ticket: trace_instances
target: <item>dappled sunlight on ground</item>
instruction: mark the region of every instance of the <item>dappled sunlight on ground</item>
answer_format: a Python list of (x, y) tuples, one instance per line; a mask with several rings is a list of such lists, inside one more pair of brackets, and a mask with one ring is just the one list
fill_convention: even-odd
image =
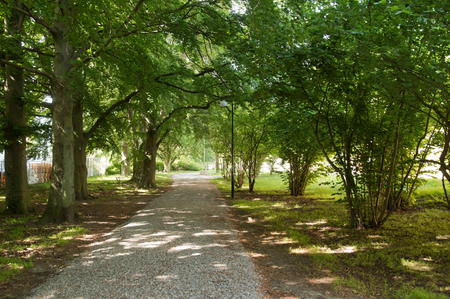
[(329, 254), (333, 254), (352, 253), (356, 252), (359, 250), (354, 246), (340, 246), (336, 249), (330, 249), (329, 247), (325, 246), (320, 247), (316, 246), (303, 246), (305, 247), (294, 248), (296, 249), (291, 249), (290, 252), (296, 254), (310, 254), (314, 253)]
[(417, 271), (428, 272), (432, 271), (432, 269), (433, 267), (428, 263), (424, 261), (416, 261), (404, 259), (401, 260), (402, 265), (410, 270)]
[(325, 224), (329, 221), (325, 220), (320, 220), (318, 221), (312, 222), (302, 223), (298, 223), (295, 225), (304, 225), (308, 226), (321, 225)]
[[(247, 253), (243, 250), (227, 220), (226, 205), (219, 200), (217, 189), (205, 180), (202, 187), (194, 180), (174, 184), (174, 188), (141, 210), (127, 222), (106, 235), (104, 239), (93, 244), (89, 252), (81, 256), (76, 265), (70, 266), (64, 270), (71, 277), (77, 277), (70, 282), (73, 288), (83, 288), (91, 283), (89, 279), (95, 277), (102, 287), (95, 291), (100, 296), (115, 298), (114, 291), (109, 288), (126, 289), (128, 299), (133, 297), (142, 285), (153, 293), (145, 293), (151, 298), (166, 298), (165, 293), (167, 289), (173, 298), (191, 298), (193, 294), (200, 294), (198, 287), (211, 289), (227, 295), (230, 284), (234, 286), (242, 284), (247, 288), (249, 284), (243, 282), (249, 279), (257, 280), (251, 275), (241, 275), (253, 268)], [(62, 298), (65, 291), (61, 289), (54, 293), (57, 297)], [(192, 284), (193, 280), (201, 279), (201, 283)], [(83, 298), (83, 296), (68, 296), (75, 298)], [(246, 290), (239, 293), (245, 294)]]
[(323, 278), (310, 279), (309, 282), (315, 284), (329, 284), (333, 283), (336, 279), (331, 277), (321, 277)]

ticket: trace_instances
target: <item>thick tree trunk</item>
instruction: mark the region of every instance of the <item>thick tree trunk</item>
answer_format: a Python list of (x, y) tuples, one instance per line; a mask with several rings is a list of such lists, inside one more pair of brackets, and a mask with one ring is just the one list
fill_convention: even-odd
[(82, 104), (80, 100), (74, 102), (72, 121), (74, 130), (74, 169), (75, 167), (74, 177), (75, 199), (80, 201), (88, 199), (87, 180), (86, 150), (87, 142), (83, 130), (83, 109)]
[(143, 152), (143, 144), (140, 144), (139, 140), (135, 140), (134, 144), (133, 167), (133, 171), (131, 181), (138, 183), (140, 182), (142, 174), (142, 162), (139, 158), (143, 156), (144, 155), (140, 153)]
[[(4, 95), (6, 107), (6, 124), (4, 136), (6, 140), (5, 153), (5, 163), (6, 205), (5, 213), (10, 214), (25, 214), (34, 210), (29, 195), (26, 160), (26, 139), (24, 131), (26, 127), (26, 116), (24, 96), (24, 89), (23, 70), (10, 65), (5, 65), (5, 72), (6, 78), (4, 86)], [(13, 36), (21, 29), (23, 21), (23, 15), (13, 10), (10, 18), (6, 24), (7, 34)], [(20, 63), (21, 58), (19, 54), (21, 50), (21, 40), (14, 38), (9, 41), (14, 44), (6, 54), (6, 60), (12, 60)], [(20, 1), (15, 1), (15, 5), (20, 8)]]
[(219, 172), (220, 168), (220, 162), (219, 157), (216, 153), (215, 158), (215, 167), (216, 173)]
[(130, 155), (129, 150), (129, 146), (128, 141), (123, 141), (122, 146), (122, 151), (124, 159), (122, 162), (123, 162), (121, 169), (121, 174), (124, 176), (130, 176), (131, 172), (129, 159)]
[(170, 172), (172, 163), (172, 156), (171, 154), (167, 154), (164, 160), (164, 172)]
[(74, 162), (74, 136), (72, 120), (73, 104), (72, 92), (70, 92), (71, 74), (73, 70), (74, 52), (67, 39), (68, 28), (63, 22), (56, 20), (52, 33), (55, 47), (54, 70), (55, 79), (51, 80), (51, 84), (53, 103), (53, 120), (52, 124), (53, 156), (51, 183), (48, 203), (45, 211), (41, 219), (41, 223), (52, 222), (60, 223), (66, 221), (73, 221), (75, 217)]
[(156, 188), (156, 162), (157, 146), (157, 142), (158, 134), (156, 130), (150, 127), (147, 132), (144, 147), (144, 156), (142, 166), (142, 175), (140, 179), (139, 186), (141, 188)]

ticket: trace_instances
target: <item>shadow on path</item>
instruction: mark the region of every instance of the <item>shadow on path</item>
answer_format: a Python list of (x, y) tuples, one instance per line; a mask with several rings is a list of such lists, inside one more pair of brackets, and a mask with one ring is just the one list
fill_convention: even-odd
[(129, 221), (111, 232), (103, 241), (93, 244), (91, 249), (35, 290), (30, 298), (216, 298), (262, 298), (259, 289), (259, 279), (247, 254), (240, 243), (227, 218), (227, 206), (218, 198), (219, 192), (215, 186), (197, 174), (176, 174), (172, 189), (149, 204)]

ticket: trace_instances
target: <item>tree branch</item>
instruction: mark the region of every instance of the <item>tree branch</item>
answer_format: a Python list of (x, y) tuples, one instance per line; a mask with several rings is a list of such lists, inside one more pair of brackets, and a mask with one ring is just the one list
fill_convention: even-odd
[(5, 64), (13, 66), (36, 74), (44, 76), (50, 79), (51, 80), (55, 78), (51, 75), (47, 73), (36, 70), (23, 66), (15, 64), (0, 58), (0, 62)]
[(83, 133), (86, 140), (87, 141), (92, 137), (94, 133), (99, 127), (109, 114), (110, 114), (117, 108), (121, 105), (130, 101), (135, 95), (139, 93), (139, 90), (135, 90), (123, 99), (115, 103), (108, 109), (103, 113), (100, 116), (95, 123), (87, 133)]
[(193, 105), (181, 107), (176, 108), (169, 113), (158, 125), (155, 129), (157, 130), (167, 121), (176, 113), (183, 110), (192, 109), (200, 109), (207, 110), (215, 100), (209, 102), (204, 106)]
[(40, 105), (41, 106), (48, 109), (53, 109), (53, 103), (43, 102), (41, 102)]
[(40, 55), (49, 57), (54, 58), (54, 55), (52, 54), (47, 53), (40, 51), (42, 50), (31, 48), (23, 48), (24, 50), (28, 50), (27, 51), (36, 53)]
[(164, 133), (160, 138), (158, 142), (157, 143), (157, 147), (158, 149), (162, 141), (164, 141), (164, 140), (167, 136), (173, 126), (174, 126), (178, 123), (187, 118), (188, 117), (184, 117), (180, 119), (169, 125), (167, 129)]
[(36, 21), (36, 23), (40, 24), (48, 30), (48, 31), (53, 32), (54, 30), (55, 29), (48, 24), (48, 23), (34, 15), (31, 11), (26, 4), (25, 5), (22, 0), (22, 3), (22, 4), (25, 9), (25, 10), (20, 9), (16, 7), (11, 7), (14, 9), (23, 13)]

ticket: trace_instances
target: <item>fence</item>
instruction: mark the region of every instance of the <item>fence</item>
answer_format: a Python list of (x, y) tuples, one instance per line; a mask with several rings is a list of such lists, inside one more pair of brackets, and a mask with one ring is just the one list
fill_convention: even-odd
[[(52, 169), (52, 162), (31, 162), (27, 164), (28, 184), (42, 183), (50, 181), (51, 177)], [(91, 157), (87, 157), (87, 165), (88, 177), (92, 176), (96, 176), (103, 175), (107, 166), (108, 166), (108, 162), (106, 159)], [(5, 187), (5, 169), (3, 161), (0, 160), (0, 189)]]
[(38, 162), (36, 163), (28, 163), (28, 180), (29, 184), (38, 183), (42, 183), (50, 181), (51, 177), (52, 167), (52, 163), (48, 162)]

